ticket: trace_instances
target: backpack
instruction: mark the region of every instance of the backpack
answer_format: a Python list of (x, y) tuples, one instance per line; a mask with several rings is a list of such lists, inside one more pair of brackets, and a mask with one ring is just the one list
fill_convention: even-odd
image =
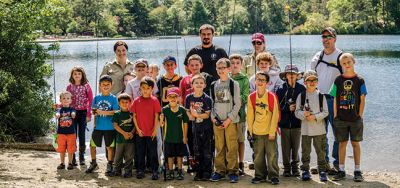
[[(267, 94), (267, 100), (269, 105), (268, 105), (270, 113), (271, 112), (273, 112), (274, 108), (274, 101), (277, 100), (277, 96), (272, 92), (268, 91)], [(255, 113), (256, 107), (256, 99), (257, 91), (254, 91), (254, 92), (250, 94), (250, 101)], [(280, 107), (278, 104), (278, 122), (280, 121), (281, 115)], [(277, 126), (277, 131), (280, 136), (281, 134), (279, 128), (279, 126)]]
[(323, 60), (322, 60), (324, 55), (324, 51), (322, 50), (319, 57), (318, 61), (314, 69), (316, 72), (317, 70), (317, 68), (320, 63), (323, 63), (327, 65), (328, 66), (336, 68), (339, 70), (340, 74), (343, 74), (343, 71), (339, 61), (339, 59), (343, 53), (344, 52), (340, 52), (337, 59), (337, 65), (332, 64), (327, 62)]
[[(307, 93), (303, 92), (299, 95), (301, 95), (301, 101), (300, 108), (303, 109), (304, 107), (305, 102), (306, 98), (306, 94)], [(320, 112), (324, 111), (323, 110), (323, 99), (324, 95), (320, 93), (319, 94), (319, 104)], [(325, 119), (324, 117), (326, 123), (327, 121), (329, 116), (328, 115)]]

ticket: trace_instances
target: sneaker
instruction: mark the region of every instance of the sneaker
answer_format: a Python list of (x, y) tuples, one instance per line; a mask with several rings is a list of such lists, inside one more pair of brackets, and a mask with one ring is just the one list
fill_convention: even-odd
[(345, 171), (340, 171), (334, 176), (333, 177), (332, 181), (333, 179), (333, 181), (337, 181), (345, 179), (346, 176)]
[(201, 176), (201, 173), (196, 173), (196, 175), (194, 177), (194, 181), (200, 181), (204, 178)]
[(177, 174), (177, 178), (175, 179), (180, 180), (184, 180), (184, 177), (182, 169), (179, 169)]
[(322, 171), (319, 173), (320, 181), (322, 182), (326, 182), (328, 179), (326, 174), (327, 173)]
[[(128, 178), (132, 177), (132, 171), (130, 170), (131, 171), (127, 171), (123, 174), (123, 178)], [(121, 174), (120, 172), (119, 176)], [(117, 176), (117, 175), (116, 174), (116, 176)]]
[(95, 169), (96, 170), (98, 166), (96, 162), (91, 162), (89, 168), (84, 172), (88, 173), (92, 173)]
[(145, 173), (141, 171), (138, 171), (136, 177), (138, 179), (143, 179), (145, 177)]
[(113, 170), (109, 175), (110, 177), (117, 176), (121, 176), (122, 173), (121, 170), (117, 170), (113, 169)]
[(57, 168), (58, 170), (65, 169), (65, 166), (62, 162), (61, 164), (57, 166)]
[(73, 153), (72, 164), (74, 166), (78, 166), (76, 159), (76, 155), (74, 154)]
[(308, 171), (304, 171), (302, 174), (302, 180), (305, 181), (309, 181), (311, 178), (310, 172)]
[(113, 168), (112, 163), (107, 163), (107, 166), (105, 174), (107, 176), (112, 176), (112, 174)]
[(249, 165), (249, 169), (252, 170), (254, 170), (254, 163), (250, 163)]
[(364, 179), (362, 175), (362, 172), (360, 171), (354, 171), (354, 176), (353, 180), (356, 182), (360, 182), (364, 181)]
[(280, 182), (278, 178), (272, 178), (271, 180), (271, 184), (274, 185), (278, 185)]
[(174, 171), (172, 170), (168, 170), (166, 176), (166, 180), (173, 180), (174, 178)]
[(255, 184), (259, 184), (259, 183), (267, 181), (264, 179), (262, 179), (258, 177), (254, 177), (251, 181), (251, 183)]
[(286, 169), (285, 169), (283, 173), (283, 176), (286, 177), (290, 177), (291, 175), (291, 174), (290, 170)]
[(317, 168), (316, 167), (312, 167), (310, 170), (311, 174), (318, 174), (319, 172)]
[(239, 162), (239, 176), (244, 176), (245, 174), (244, 167), (244, 163), (243, 162)]
[(79, 165), (83, 166), (84, 165), (85, 165), (84, 153), (79, 153)]
[(328, 175), (337, 175), (338, 174), (338, 170), (337, 169), (332, 167), (333, 168), (328, 168), (327, 171)]
[(292, 176), (297, 177), (301, 176), (300, 175), (300, 173), (299, 169), (292, 169)]
[(238, 176), (235, 174), (230, 174), (229, 176), (228, 174), (230, 181), (230, 183), (237, 183), (238, 181)]
[(225, 179), (225, 176), (224, 176), (220, 174), (215, 172), (212, 176), (211, 179), (212, 182), (217, 182), (223, 179)]
[(67, 167), (68, 170), (72, 170), (74, 168), (73, 164), (69, 163)]
[(154, 180), (158, 180), (159, 178), (159, 174), (157, 172), (153, 172), (151, 179)]
[(211, 174), (208, 172), (204, 172), (202, 175), (202, 179), (200, 180), (205, 181), (209, 181), (211, 178)]

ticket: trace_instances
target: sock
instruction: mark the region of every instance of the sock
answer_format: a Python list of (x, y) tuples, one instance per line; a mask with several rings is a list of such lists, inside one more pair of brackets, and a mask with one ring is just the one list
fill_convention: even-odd
[(92, 163), (96, 163), (96, 159), (92, 159)]
[(360, 165), (355, 165), (355, 171), (362, 171), (360, 169)]
[(108, 161), (108, 164), (113, 164), (113, 161)]
[(339, 164), (339, 167), (340, 171), (345, 171), (345, 165), (343, 164)]

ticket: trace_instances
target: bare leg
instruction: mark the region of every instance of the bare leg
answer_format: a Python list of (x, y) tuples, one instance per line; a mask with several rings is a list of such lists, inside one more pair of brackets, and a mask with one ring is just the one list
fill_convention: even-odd
[(113, 148), (111, 147), (107, 147), (108, 159), (108, 161), (112, 161), (113, 159)]
[(351, 142), (353, 149), (354, 161), (355, 165), (360, 165), (361, 152), (361, 148), (359, 142), (355, 142), (353, 141)]
[(177, 157), (177, 161), (178, 169), (182, 169), (182, 164), (183, 158), (181, 157)]
[(339, 163), (340, 165), (344, 165), (345, 163), (346, 149), (347, 145), (347, 141), (343, 141), (345, 142), (340, 142), (339, 145)]
[(244, 142), (238, 142), (238, 146), (239, 158), (239, 162), (243, 162), (244, 160), (244, 156), (245, 146)]
[(173, 161), (174, 158), (172, 157), (168, 157), (168, 170), (172, 170), (173, 168), (174, 159)]
[(60, 156), (61, 164), (64, 164), (65, 160), (65, 152), (61, 152), (63, 153), (60, 153)]
[[(72, 164), (73, 156), (74, 153), (68, 153), (68, 164)], [(64, 155), (65, 157), (65, 154)]]
[(95, 160), (96, 158), (96, 147), (92, 147), (91, 145), (90, 149), (91, 157), (92, 160)]

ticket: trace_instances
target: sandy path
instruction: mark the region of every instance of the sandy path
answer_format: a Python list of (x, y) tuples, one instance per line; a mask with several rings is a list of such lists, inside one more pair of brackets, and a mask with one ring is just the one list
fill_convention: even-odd
[[(102, 186), (111, 187), (242, 187), (250, 186), (253, 187), (270, 186), (270, 184), (264, 183), (253, 186), (250, 182), (254, 171), (247, 171), (248, 175), (240, 178), (238, 184), (229, 184), (226, 180), (217, 183), (207, 182), (193, 182), (193, 176), (186, 174), (184, 181), (171, 181), (165, 182), (161, 179), (157, 181), (150, 180), (150, 174), (143, 180), (139, 180), (135, 178), (130, 178), (126, 179), (118, 177), (109, 178), (104, 175), (106, 163), (103, 156), (98, 158), (99, 168), (96, 173), (90, 174), (83, 173), (87, 166), (79, 167), (73, 170), (57, 170), (56, 168), (59, 163), (59, 159), (57, 153), (51, 152), (5, 149), (0, 149), (0, 187), (98, 187)], [(280, 177), (281, 183), (278, 187), (372, 187), (400, 187), (400, 172), (364, 171), (365, 181), (361, 183), (356, 183), (351, 180), (352, 176), (348, 175), (346, 181), (335, 182), (329, 181), (326, 183), (319, 182), (317, 176), (313, 176), (313, 180), (308, 182), (303, 182), (296, 178), (288, 178)]]

